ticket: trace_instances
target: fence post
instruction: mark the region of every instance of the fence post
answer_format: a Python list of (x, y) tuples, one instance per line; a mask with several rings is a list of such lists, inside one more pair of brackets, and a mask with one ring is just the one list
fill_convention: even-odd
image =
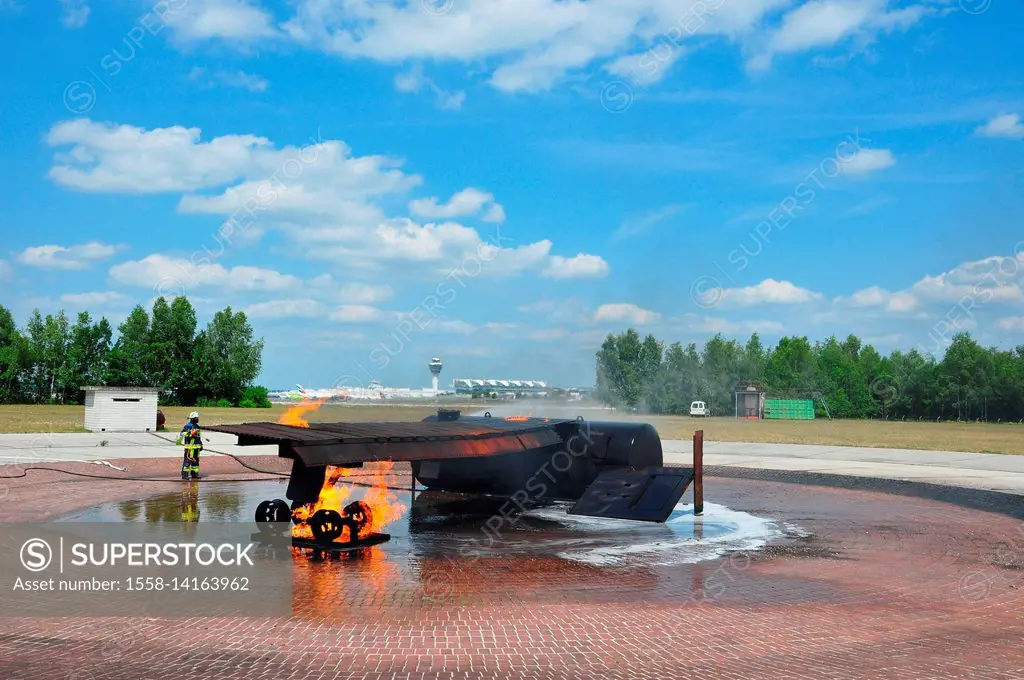
[(695, 516), (702, 516), (704, 506), (703, 497), (703, 430), (699, 430), (694, 432), (693, 439), (694, 501), (694, 512)]

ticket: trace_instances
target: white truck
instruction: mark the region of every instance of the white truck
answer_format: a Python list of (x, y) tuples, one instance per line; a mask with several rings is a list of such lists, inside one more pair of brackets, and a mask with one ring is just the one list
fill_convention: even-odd
[(709, 409), (706, 406), (705, 402), (701, 401), (693, 401), (690, 406), (690, 417), (706, 417), (710, 415)]

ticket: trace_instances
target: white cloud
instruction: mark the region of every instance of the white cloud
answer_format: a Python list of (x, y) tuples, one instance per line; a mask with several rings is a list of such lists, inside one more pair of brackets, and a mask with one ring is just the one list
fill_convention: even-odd
[(580, 253), (573, 257), (551, 256), (548, 267), (543, 273), (544, 277), (556, 279), (568, 279), (601, 278), (607, 276), (610, 268), (607, 262), (599, 256)]
[(56, 245), (47, 245), (28, 248), (16, 257), (20, 263), (33, 267), (53, 269), (83, 269), (93, 264), (113, 256), (121, 247), (93, 241), (89, 243), (67, 247)]
[(105, 292), (95, 292), (71, 294), (65, 294), (60, 296), (60, 301), (66, 304), (79, 306), (85, 308), (105, 307), (111, 305), (125, 303), (130, 299), (127, 295), (112, 291)]
[[(500, 90), (534, 92), (550, 88), (569, 74), (597, 62), (633, 54), (639, 62), (643, 54), (636, 51), (638, 44), (651, 49), (673, 43), (673, 56), (659, 58), (659, 75), (667, 71), (671, 61), (685, 50), (676, 44), (715, 36), (738, 37), (750, 31), (771, 8), (784, 4), (784, 0), (748, 0), (715, 4), (714, 8), (701, 11), (666, 0), (636, 0), (631, 2), (542, 0), (460, 0), (440, 17), (424, 12), (419, 2), (367, 2), (327, 3), (317, 0), (304, 0), (282, 28), (295, 42), (350, 58), (366, 58), (394, 64), (410, 61), (486, 63), (491, 71), (490, 85)], [(405, 79), (401, 86), (410, 89), (416, 87), (416, 79)]]
[(863, 175), (875, 171), (885, 169), (894, 165), (896, 160), (890, 149), (880, 149), (862, 148), (849, 159), (841, 159), (841, 169), (844, 174)]
[(405, 93), (418, 93), (425, 89), (431, 90), (435, 96), (435, 104), (439, 109), (449, 111), (459, 110), (465, 99), (465, 91), (451, 92), (441, 88), (430, 78), (424, 75), (421, 65), (417, 64), (409, 71), (396, 75), (394, 83), (397, 91)]
[(108, 273), (112, 281), (124, 285), (153, 288), (158, 291), (170, 291), (174, 294), (186, 294), (195, 289), (208, 288), (232, 292), (276, 291), (297, 290), (302, 286), (302, 281), (294, 276), (267, 269), (248, 266), (236, 266), (229, 269), (217, 263), (199, 260), (194, 264), (184, 259), (175, 259), (159, 254), (152, 254), (141, 260), (121, 263), (110, 268)]
[(653, 227), (678, 214), (689, 206), (682, 204), (669, 204), (625, 221), (613, 235), (614, 241), (647, 234)]
[(12, 269), (9, 263), (3, 260), (0, 260), (0, 281), (6, 280), (12, 277)]
[(413, 200), (409, 205), (410, 212), (417, 217), (432, 219), (446, 219), (475, 216), (487, 205), (491, 205), (491, 210), (487, 215), (488, 221), (500, 221), (504, 219), (504, 212), (500, 204), (494, 203), (494, 196), (490, 193), (470, 187), (462, 190), (453, 195), (446, 204), (439, 204), (437, 197)]
[(678, 319), (673, 321), (673, 326), (685, 333), (715, 334), (720, 333), (725, 334), (757, 333), (782, 334), (785, 330), (785, 325), (779, 321), (759, 320), (750, 320), (734, 321), (718, 317), (702, 316), (694, 314), (685, 314)]
[(72, 147), (69, 152), (57, 155), (48, 176), (60, 184), (81, 190), (132, 193), (155, 193), (173, 191), (185, 191), (221, 185), (237, 179), (252, 165), (259, 151), (269, 149), (270, 140), (252, 135), (228, 135), (216, 138), (207, 143), (200, 142), (200, 129), (176, 126), (148, 131), (133, 126), (95, 123), (86, 118), (56, 124), (48, 134), (45, 141), (52, 147)]
[(255, 318), (281, 319), (286, 318), (320, 318), (326, 314), (327, 310), (323, 304), (311, 299), (285, 299), (261, 302), (248, 306), (243, 310), (248, 317)]
[(856, 292), (847, 299), (838, 297), (837, 302), (844, 303), (851, 307), (859, 308), (876, 307), (884, 307), (887, 311), (898, 312), (907, 312), (915, 310), (919, 304), (917, 299), (911, 292), (892, 292), (877, 286), (873, 286)]
[(493, 203), (487, 210), (481, 219), (486, 222), (491, 223), (500, 223), (506, 220), (506, 216), (505, 211), (501, 205), (497, 203)]
[(273, 38), (280, 35), (274, 25), (273, 17), (256, 3), (245, 0), (189, 0), (185, 2), (171, 2), (171, 9), (164, 14), (167, 24), (171, 26), (177, 39), (181, 41), (192, 41), (218, 39), (237, 41), (249, 41), (257, 39)]
[(1021, 116), (1017, 114), (1012, 114), (1004, 113), (996, 116), (991, 119), (985, 124), (976, 129), (976, 134), (988, 137), (999, 137), (1013, 139), (1024, 139), (1024, 124), (1021, 123)]
[(612, 303), (601, 305), (596, 311), (593, 318), (594, 322), (626, 322), (641, 325), (657, 321), (662, 317), (659, 313), (644, 309), (632, 303)]
[(660, 82), (669, 72), (676, 61), (686, 54), (686, 50), (676, 45), (666, 42), (639, 53), (623, 55), (604, 65), (604, 69), (613, 75), (618, 76), (630, 82), (646, 86)]
[(240, 70), (234, 71), (219, 69), (209, 73), (204, 67), (194, 67), (187, 77), (189, 80), (200, 82), (207, 88), (220, 87), (243, 89), (253, 92), (264, 92), (269, 88), (270, 82), (256, 74), (250, 74)]
[(799, 287), (788, 281), (779, 281), (768, 278), (755, 285), (747, 287), (724, 289), (721, 296), (723, 305), (733, 307), (747, 307), (764, 304), (799, 304), (824, 299), (821, 294)]
[[(136, 194), (165, 192), (184, 193), (178, 203), (178, 212), (223, 215), (227, 221), (214, 237), (225, 247), (240, 247), (245, 239), (273, 229), (285, 235), (288, 246), (299, 255), (375, 275), (399, 262), (409, 265), (401, 271), (410, 276), (436, 276), (462, 267), (469, 275), (510, 276), (525, 273), (562, 272), (561, 278), (599, 275), (606, 266), (598, 256), (582, 254), (568, 259), (551, 255), (552, 243), (546, 239), (513, 247), (498, 231), (488, 237), (449, 218), (479, 216), (483, 221), (496, 223), (505, 220), (504, 209), (489, 192), (471, 187), (459, 191), (442, 204), (436, 197), (409, 200), (408, 194), (422, 183), (422, 177), (404, 172), (399, 159), (382, 156), (356, 156), (342, 141), (312, 138), (310, 145), (277, 147), (265, 138), (252, 135), (224, 135), (204, 142), (198, 129), (179, 126), (152, 130), (80, 119), (54, 125), (46, 139), (51, 146), (70, 149), (56, 153), (50, 177), (59, 184), (86, 191)], [(439, 223), (420, 224), (404, 216), (389, 216), (385, 210), (406, 202), (414, 215), (450, 220)]]
[(997, 322), (997, 326), (1000, 330), (1011, 331), (1017, 331), (1024, 332), (1024, 316), (1016, 316), (1012, 317), (1006, 317), (1000, 318)]
[(770, 49), (774, 52), (786, 52), (807, 50), (816, 47), (832, 45), (864, 25), (877, 9), (879, 3), (849, 0), (812, 0), (801, 5), (785, 16), (781, 25), (770, 41)]
[(82, 28), (87, 24), (90, 13), (90, 8), (85, 0), (60, 0), (62, 11), (61, 23), (64, 28), (73, 29)]
[[(859, 308), (880, 308), (898, 314), (917, 311), (926, 306), (953, 306), (961, 309), (958, 314), (965, 316), (985, 307), (996, 305), (1024, 305), (1024, 251), (1008, 256), (994, 256), (966, 262), (938, 275), (927, 275), (903, 290), (891, 291), (875, 286), (860, 290), (847, 297), (838, 297), (834, 302), (841, 306)], [(1018, 244), (1018, 250), (1024, 248), (1024, 244)]]
[(390, 285), (384, 284), (379, 285), (360, 283), (352, 283), (342, 286), (338, 292), (338, 299), (343, 302), (354, 304), (370, 304), (385, 301), (393, 296), (394, 292)]
[(348, 323), (359, 323), (374, 322), (391, 319), (392, 320), (397, 320), (398, 314), (383, 311), (375, 307), (368, 305), (341, 305), (334, 310), (330, 316), (330, 320)]
[(768, 38), (766, 48), (748, 61), (748, 68), (759, 70), (769, 67), (773, 54), (800, 52), (831, 47), (849, 39), (857, 38), (862, 46), (869, 44), (880, 34), (909, 29), (933, 9), (923, 6), (911, 6), (889, 12), (885, 0), (812, 0), (802, 4), (785, 15), (777, 30)]

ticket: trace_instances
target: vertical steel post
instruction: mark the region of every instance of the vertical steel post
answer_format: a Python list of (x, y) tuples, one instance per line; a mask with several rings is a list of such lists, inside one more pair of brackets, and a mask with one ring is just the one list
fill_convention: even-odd
[(694, 432), (693, 439), (694, 501), (694, 512), (695, 516), (699, 516), (703, 515), (704, 504), (703, 497), (703, 430), (699, 430)]

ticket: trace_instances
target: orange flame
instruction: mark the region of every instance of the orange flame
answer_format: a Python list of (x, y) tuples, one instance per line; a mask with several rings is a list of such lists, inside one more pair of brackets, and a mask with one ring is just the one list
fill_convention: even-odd
[(308, 428), (309, 424), (303, 416), (308, 412), (314, 411), (320, 408), (326, 400), (324, 399), (318, 399), (313, 401), (302, 402), (291, 407), (280, 417), (277, 423), (280, 424), (298, 427)]
[[(384, 461), (371, 468), (363, 468), (368, 472), (374, 473), (370, 487), (360, 500), (371, 508), (372, 523), (360, 531), (359, 537), (364, 537), (372, 533), (377, 533), (387, 525), (403, 516), (407, 509), (405, 505), (399, 502), (397, 493), (389, 489), (390, 473), (394, 465), (392, 461)], [(292, 515), (296, 522), (292, 529), (292, 537), (313, 539), (312, 530), (307, 521), (314, 513), (322, 509), (330, 509), (341, 513), (346, 505), (353, 500), (353, 488), (345, 483), (345, 478), (352, 475), (352, 469), (328, 466), (324, 483), (316, 502), (294, 509)], [(347, 527), (337, 540), (343, 542), (350, 541)]]

